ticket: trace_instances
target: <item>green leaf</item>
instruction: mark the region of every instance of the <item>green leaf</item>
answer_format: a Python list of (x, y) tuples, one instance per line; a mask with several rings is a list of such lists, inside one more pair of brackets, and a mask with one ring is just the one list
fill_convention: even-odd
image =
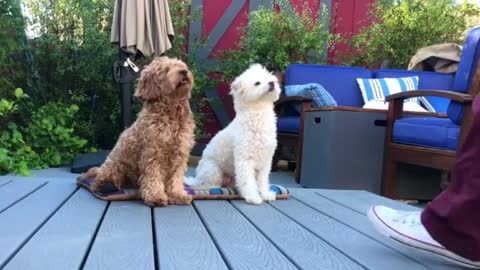
[(10, 162), (10, 157), (8, 155), (8, 150), (3, 148), (0, 148), (0, 168), (4, 169), (4, 170), (8, 169)]
[(22, 89), (20, 88), (16, 88), (15, 91), (15, 97), (20, 98), (24, 95), (24, 93)]
[(26, 162), (22, 161), (17, 165), (17, 169), (15, 171), (16, 174), (22, 176), (31, 176), (30, 171)]
[(16, 124), (12, 122), (11, 121), (8, 125), (8, 128), (12, 130), (17, 130), (18, 128), (17, 124)]
[(79, 108), (76, 104), (74, 104), (70, 106), (70, 109), (75, 112), (76, 112), (80, 109)]
[(14, 130), (12, 133), (12, 140), (14, 143), (18, 143), (23, 141), (23, 137), (21, 133), (18, 130)]

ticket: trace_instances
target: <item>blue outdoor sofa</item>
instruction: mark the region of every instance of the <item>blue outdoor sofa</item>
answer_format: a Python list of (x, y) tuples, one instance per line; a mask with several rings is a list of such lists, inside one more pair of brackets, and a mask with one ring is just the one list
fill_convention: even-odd
[[(365, 68), (307, 64), (292, 64), (287, 69), (285, 76), (285, 85), (296, 85), (312, 83), (319, 83), (329, 92), (336, 101), (339, 106), (329, 107), (311, 108), (310, 99), (303, 97), (288, 97), (280, 99), (277, 108), (283, 106), (283, 110), (278, 109), (279, 115), (277, 123), (279, 148), (283, 145), (297, 146), (297, 157), (296, 178), (303, 186), (313, 188), (352, 189), (362, 189), (379, 194), (381, 189), (381, 184), (386, 118), (386, 110), (363, 109), (364, 102), (356, 78), (367, 78), (402, 77), (406, 71), (402, 70), (389, 70), (381, 69), (373, 71)], [(408, 73), (419, 77), (419, 87), (431, 88), (452, 89), (453, 75), (430, 72), (417, 71)], [(443, 98), (429, 100), (438, 113), (409, 113), (413, 115), (424, 115), (434, 116), (445, 113), (450, 100)], [(290, 107), (295, 103), (303, 103), (303, 110), (298, 113)], [(346, 171), (345, 166), (350, 166)]]
[[(397, 163), (405, 163), (449, 171), (453, 165), (456, 157), (456, 151), (461, 147), (466, 134), (470, 128), (473, 115), (471, 109), (472, 100), (480, 91), (480, 26), (469, 30), (464, 45), (459, 65), (452, 84), (451, 88), (433, 87), (419, 88), (424, 91), (415, 91), (395, 94), (386, 98), (389, 103), (385, 150), (385, 158), (383, 172), (383, 195), (396, 199), (398, 186), (397, 179)], [(419, 118), (403, 117), (403, 100), (417, 96), (440, 97), (445, 97), (452, 100), (448, 105), (446, 118), (425, 117)], [(451, 90), (449, 91), (437, 91), (439, 90)]]
[[(451, 95), (444, 95), (441, 90), (468, 92), (467, 82), (459, 86), (460, 77), (472, 78), (473, 63), (465, 58), (474, 56), (469, 50), (476, 51), (477, 42), (467, 41), (465, 46), (458, 74), (448, 74), (433, 72), (384, 69), (370, 70), (365, 68), (308, 64), (293, 64), (288, 67), (285, 76), (285, 86), (313, 83), (320, 83), (331, 95), (339, 105), (334, 107), (312, 108), (310, 99), (303, 97), (288, 97), (280, 99), (277, 103), (277, 109), (279, 116), (277, 124), (279, 146), (285, 143), (297, 146), (297, 178), (303, 186), (316, 188), (363, 189), (392, 197), (387, 188), (388, 183), (382, 183), (385, 139), (389, 134), (387, 124), (392, 124), (385, 110), (363, 109), (364, 102), (356, 78), (395, 78), (411, 76), (419, 76), (418, 89), (434, 89), (425, 97), (434, 108), (436, 112), (418, 113), (409, 112), (403, 123), (429, 121), (430, 126), (433, 123), (446, 123), (452, 116)], [(393, 138), (399, 143), (406, 139), (413, 140), (418, 132), (405, 132), (411, 136), (407, 138), (397, 124)], [(291, 108), (294, 103), (303, 103), (303, 109), (299, 114)], [(469, 40), (479, 30), (475, 28), (469, 32)], [(414, 144), (414, 142), (406, 140), (405, 144)], [(395, 159), (395, 153), (390, 157)], [(302, 166), (303, 162), (309, 166)], [(448, 130), (449, 126), (443, 127)], [(405, 92), (410, 93), (419, 91)]]

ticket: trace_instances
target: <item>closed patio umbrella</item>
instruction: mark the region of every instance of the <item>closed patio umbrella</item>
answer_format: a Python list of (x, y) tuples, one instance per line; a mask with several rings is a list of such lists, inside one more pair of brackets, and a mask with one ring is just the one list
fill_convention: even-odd
[(131, 55), (135, 55), (139, 52), (145, 56), (159, 56), (172, 47), (171, 40), (174, 36), (174, 32), (169, 9), (169, 5), (167, 0), (116, 0), (115, 5), (114, 17), (112, 23), (111, 42), (119, 45), (121, 49)]

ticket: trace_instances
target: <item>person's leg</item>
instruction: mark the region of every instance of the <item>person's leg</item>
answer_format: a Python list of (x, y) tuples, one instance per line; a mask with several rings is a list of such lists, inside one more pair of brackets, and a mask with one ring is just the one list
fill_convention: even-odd
[(464, 144), (461, 148), (454, 167), (451, 173), (451, 184), (446, 190), (432, 201), (423, 212), (421, 217), (422, 223), (426, 228), (430, 235), (449, 250), (463, 257), (476, 261), (480, 261), (480, 111), (478, 110), (480, 106), (480, 98), (476, 98), (474, 104), (475, 115), (471, 129), (467, 136)]
[(432, 256), (438, 257), (468, 267), (480, 269), (480, 97), (475, 99), (474, 110), (475, 115), (472, 127), (468, 134), (464, 144), (460, 150), (451, 175), (451, 183), (447, 189), (430, 203), (423, 212), (411, 212), (399, 211), (382, 206), (375, 206), (371, 208), (368, 214), (370, 220), (378, 231), (398, 243), (418, 251), (425, 251)]

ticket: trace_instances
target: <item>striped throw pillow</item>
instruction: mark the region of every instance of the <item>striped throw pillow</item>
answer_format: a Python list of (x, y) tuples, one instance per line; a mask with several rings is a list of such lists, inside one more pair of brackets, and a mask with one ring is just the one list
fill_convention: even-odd
[(436, 112), (436, 111), (433, 105), (428, 101), (426, 97), (419, 97), (419, 99), (421, 103), (426, 109), (427, 111), (432, 112)]
[[(357, 78), (357, 82), (361, 90), (364, 103), (374, 100), (385, 100), (385, 97), (397, 93), (401, 92), (417, 90), (418, 88), (418, 76), (411, 76), (413, 77), (391, 78), (387, 78), (367, 79)], [(419, 104), (418, 98), (411, 98), (404, 101), (407, 102), (413, 102)]]

